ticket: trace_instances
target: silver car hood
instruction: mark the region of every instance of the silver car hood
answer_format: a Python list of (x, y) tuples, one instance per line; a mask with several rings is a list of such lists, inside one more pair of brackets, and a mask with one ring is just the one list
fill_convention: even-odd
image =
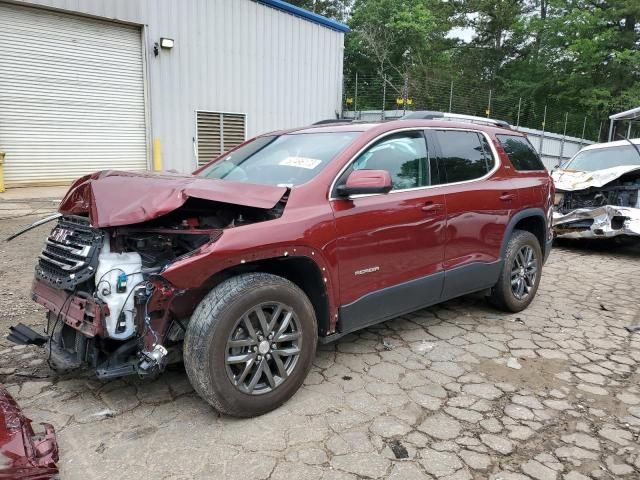
[(552, 172), (552, 175), (556, 189), (560, 191), (574, 191), (583, 190), (592, 187), (601, 187), (611, 182), (632, 171), (640, 170), (640, 166), (636, 165), (628, 165), (599, 170), (591, 172), (587, 172), (572, 170), (566, 170), (560, 169)]

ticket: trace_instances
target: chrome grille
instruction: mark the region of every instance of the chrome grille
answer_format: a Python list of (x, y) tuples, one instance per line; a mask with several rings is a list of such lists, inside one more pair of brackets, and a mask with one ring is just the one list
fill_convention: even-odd
[(72, 289), (77, 285), (89, 279), (94, 275), (98, 260), (98, 256), (103, 240), (103, 235), (101, 231), (91, 227), (88, 220), (84, 217), (70, 216), (64, 216), (59, 219), (58, 223), (49, 236), (41, 253), (36, 268), (36, 277), (57, 288), (66, 289)]

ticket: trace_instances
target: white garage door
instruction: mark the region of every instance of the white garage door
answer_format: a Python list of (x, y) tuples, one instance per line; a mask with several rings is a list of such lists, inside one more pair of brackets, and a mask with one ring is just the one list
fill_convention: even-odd
[(5, 181), (8, 186), (64, 183), (99, 169), (141, 170), (147, 167), (147, 147), (145, 123), (143, 64), (140, 30), (135, 27), (43, 10), (0, 3), (0, 150), (5, 152)]

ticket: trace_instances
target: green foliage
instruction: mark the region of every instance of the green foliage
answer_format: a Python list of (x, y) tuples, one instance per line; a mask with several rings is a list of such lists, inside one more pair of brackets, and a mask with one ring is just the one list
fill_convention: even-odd
[(347, 21), (350, 6), (352, 2), (351, 0), (288, 0), (288, 3), (324, 16), (343, 22)]
[[(386, 85), (385, 108), (394, 108), (396, 97), (409, 93), (419, 108), (448, 109), (450, 81), (454, 82), (456, 92), (453, 111), (484, 115), (488, 104), (485, 92), (492, 90), (495, 101), (491, 106), (491, 114), (515, 121), (520, 105), (520, 118), (532, 128), (541, 128), (545, 104), (549, 107), (545, 128), (563, 132), (566, 111), (569, 133), (580, 135), (586, 116), (588, 136), (595, 137), (609, 114), (640, 105), (640, 0), (450, 0), (446, 2), (434, 0), (352, 0), (334, 1), (306, 0), (306, 4), (340, 4), (349, 15), (348, 22), (353, 31), (346, 36), (345, 64), (346, 94), (354, 95), (354, 73), (359, 72), (358, 108), (381, 108), (380, 90)], [(453, 27), (467, 27), (474, 37), (466, 42), (448, 36)]]

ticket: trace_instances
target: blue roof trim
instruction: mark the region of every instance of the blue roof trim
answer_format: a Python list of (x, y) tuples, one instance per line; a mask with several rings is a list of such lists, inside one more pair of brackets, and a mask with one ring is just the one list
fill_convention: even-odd
[(293, 5), (281, 0), (257, 0), (257, 2), (270, 6), (276, 9), (290, 13), (295, 16), (297, 16), (310, 21), (344, 33), (349, 32), (350, 28), (346, 25), (328, 18)]

